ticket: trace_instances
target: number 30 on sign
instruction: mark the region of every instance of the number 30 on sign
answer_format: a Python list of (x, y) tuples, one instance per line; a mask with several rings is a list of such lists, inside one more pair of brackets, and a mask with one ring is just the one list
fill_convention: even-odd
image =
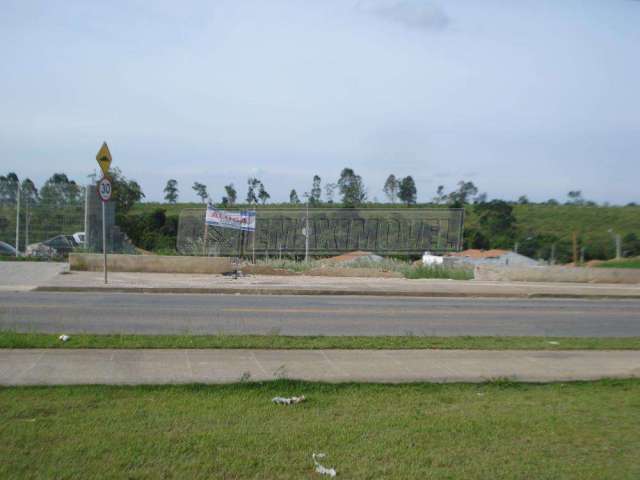
[(98, 193), (102, 201), (106, 202), (110, 200), (112, 192), (112, 185), (110, 179), (104, 176), (99, 182), (97, 187), (98, 189)]

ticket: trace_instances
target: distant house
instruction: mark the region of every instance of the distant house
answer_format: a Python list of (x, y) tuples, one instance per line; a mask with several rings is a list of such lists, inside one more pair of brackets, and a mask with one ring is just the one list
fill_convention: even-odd
[(515, 266), (538, 266), (539, 262), (529, 257), (507, 250), (496, 249), (488, 250), (470, 249), (464, 251), (450, 254), (445, 258), (445, 263), (452, 265), (471, 265), (469, 266), (484, 265)]

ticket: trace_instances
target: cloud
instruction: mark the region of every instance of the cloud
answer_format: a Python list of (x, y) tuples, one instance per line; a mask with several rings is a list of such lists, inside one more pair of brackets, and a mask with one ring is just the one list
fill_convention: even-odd
[(450, 23), (450, 19), (444, 10), (439, 6), (427, 0), (371, 0), (361, 2), (359, 6), (361, 10), (371, 13), (382, 19), (402, 25), (408, 28), (420, 30), (442, 30)]

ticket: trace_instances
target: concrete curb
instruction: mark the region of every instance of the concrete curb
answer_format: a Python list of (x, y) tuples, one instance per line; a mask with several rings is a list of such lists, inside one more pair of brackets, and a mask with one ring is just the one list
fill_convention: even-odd
[(40, 292), (77, 293), (134, 293), (157, 294), (212, 294), (243, 295), (287, 295), (330, 296), (367, 296), (390, 297), (443, 298), (508, 298), (533, 299), (537, 298), (558, 299), (601, 299), (640, 300), (640, 295), (634, 294), (622, 294), (618, 295), (606, 294), (536, 293), (508, 292), (453, 292), (376, 290), (334, 289), (323, 288), (307, 289), (244, 287), (221, 287), (209, 288), (187, 287), (129, 287), (107, 286), (103, 287), (91, 286), (84, 287), (76, 286), (39, 286), (32, 290)]

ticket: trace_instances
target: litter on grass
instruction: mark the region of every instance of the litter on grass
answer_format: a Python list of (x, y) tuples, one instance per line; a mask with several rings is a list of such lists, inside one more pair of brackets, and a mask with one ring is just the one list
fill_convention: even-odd
[(60, 341), (65, 342), (69, 340), (71, 338), (67, 335), (63, 335), (65, 334), (61, 335), (60, 334), (59, 339)]
[(559, 345), (559, 342), (557, 341), (548, 341), (547, 343), (551, 345)]
[(272, 400), (273, 403), (284, 405), (288, 405), (300, 403), (306, 400), (305, 395), (300, 395), (302, 396), (294, 397), (274, 397)]
[(323, 453), (313, 453), (312, 456), (314, 463), (316, 472), (322, 475), (327, 475), (331, 477), (336, 477), (336, 470), (333, 468), (327, 468), (320, 464), (317, 460), (325, 457), (326, 455)]

